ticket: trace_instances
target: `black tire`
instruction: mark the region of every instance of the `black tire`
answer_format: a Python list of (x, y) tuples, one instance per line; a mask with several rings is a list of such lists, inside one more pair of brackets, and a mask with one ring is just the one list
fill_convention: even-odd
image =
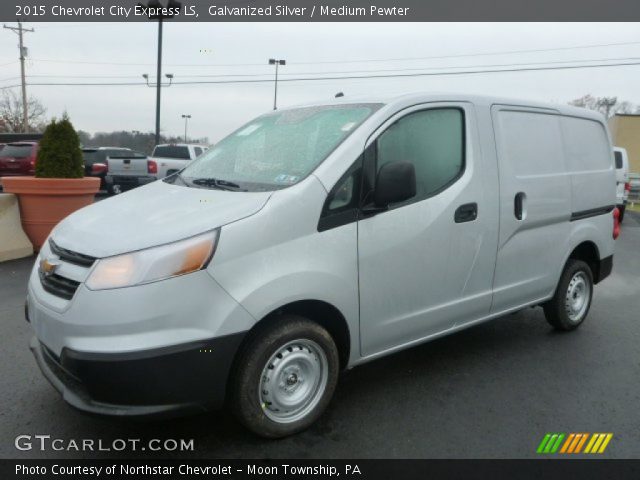
[(626, 207), (626, 206), (622, 205), (624, 206), (618, 206), (619, 213), (618, 222), (621, 224), (623, 220)]
[[(334, 393), (339, 373), (339, 358), (337, 348), (332, 337), (322, 326), (298, 315), (283, 315), (270, 321), (263, 327), (258, 327), (242, 346), (234, 363), (229, 386), (229, 405), (241, 423), (256, 434), (268, 438), (280, 438), (302, 431), (314, 423), (327, 407)], [(273, 382), (277, 381), (280, 386), (277, 395), (286, 395), (282, 390), (290, 388), (309, 388), (301, 380), (299, 386), (295, 377), (293, 385), (289, 385), (290, 378), (284, 368), (276, 367), (271, 363), (281, 351), (305, 356), (321, 365), (326, 365), (319, 370), (326, 373), (326, 382), (318, 380), (325, 386), (314, 389), (313, 400), (308, 406), (309, 410), (301, 413), (302, 418), (285, 421), (274, 420), (273, 415), (286, 415), (288, 413), (272, 410), (274, 404), (265, 400), (264, 395), (269, 390), (264, 388), (267, 377), (262, 374), (268, 368), (275, 372), (282, 372), (280, 376), (274, 375)], [(322, 350), (324, 357), (313, 355), (312, 351), (301, 348), (298, 352), (298, 341), (306, 342)], [(294, 357), (281, 356), (279, 362), (295, 362)], [(288, 344), (293, 346), (283, 351)], [(323, 373), (317, 377), (325, 378)], [(314, 375), (308, 374), (310, 380)], [(270, 394), (274, 395), (275, 387)], [(302, 380), (304, 374), (299, 373)], [(287, 384), (282, 383), (286, 379)]]
[[(562, 331), (570, 331), (575, 329), (582, 324), (588, 314), (593, 296), (593, 274), (588, 264), (583, 261), (574, 259), (569, 259), (561, 276), (560, 280), (553, 298), (543, 305), (545, 317), (550, 324), (556, 329)], [(581, 281), (583, 283), (587, 292), (584, 303), (581, 303), (578, 311), (572, 310), (573, 303), (580, 294), (577, 290)]]

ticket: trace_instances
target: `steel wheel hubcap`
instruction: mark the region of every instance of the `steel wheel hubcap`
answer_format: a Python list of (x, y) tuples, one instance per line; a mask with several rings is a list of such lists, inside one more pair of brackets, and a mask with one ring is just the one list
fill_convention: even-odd
[(319, 402), (326, 388), (328, 377), (328, 363), (326, 355), (322, 349), (316, 342), (306, 339), (290, 341), (277, 350), (267, 362), (262, 372), (258, 395), (259, 401), (263, 411), (268, 418), (279, 423), (289, 423), (297, 421), (307, 415)]
[(565, 299), (565, 309), (569, 318), (573, 322), (581, 321), (585, 314), (588, 307), (591, 295), (591, 288), (590, 283), (585, 273), (581, 271), (575, 274), (569, 283)]

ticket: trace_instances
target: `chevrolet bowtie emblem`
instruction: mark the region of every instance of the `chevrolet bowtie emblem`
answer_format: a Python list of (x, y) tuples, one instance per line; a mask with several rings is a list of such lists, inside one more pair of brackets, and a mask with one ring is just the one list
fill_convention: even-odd
[(45, 276), (49, 276), (53, 274), (60, 264), (58, 260), (53, 258), (48, 258), (44, 259), (40, 262), (40, 270)]

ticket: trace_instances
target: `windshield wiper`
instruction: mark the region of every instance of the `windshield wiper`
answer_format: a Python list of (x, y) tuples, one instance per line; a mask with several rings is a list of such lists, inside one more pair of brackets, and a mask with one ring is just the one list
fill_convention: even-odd
[(192, 183), (199, 186), (211, 187), (216, 188), (221, 190), (236, 191), (247, 191), (246, 189), (242, 189), (238, 184), (225, 180), (213, 178), (198, 178), (191, 180)]

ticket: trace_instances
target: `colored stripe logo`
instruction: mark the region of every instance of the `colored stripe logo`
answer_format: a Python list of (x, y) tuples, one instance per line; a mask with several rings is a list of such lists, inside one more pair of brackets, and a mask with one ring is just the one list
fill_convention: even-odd
[(577, 454), (581, 453), (590, 454), (602, 454), (606, 449), (613, 436), (613, 433), (572, 433), (568, 434), (560, 433), (547, 433), (543, 438), (537, 449), (537, 454)]

